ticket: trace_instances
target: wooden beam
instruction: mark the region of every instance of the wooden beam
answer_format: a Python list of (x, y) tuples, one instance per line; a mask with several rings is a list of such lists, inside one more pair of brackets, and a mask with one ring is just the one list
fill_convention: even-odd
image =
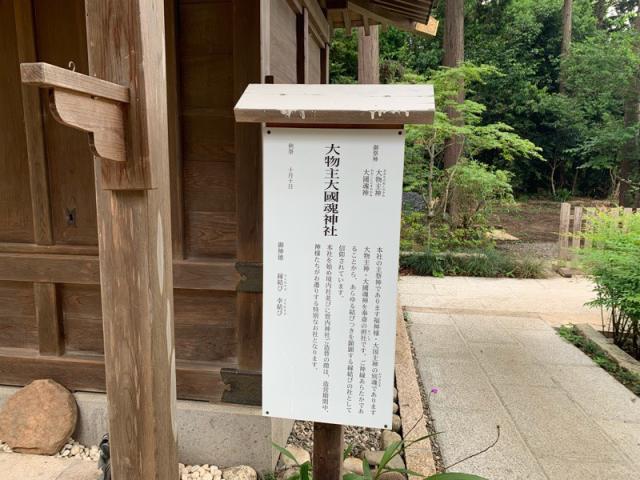
[(324, 48), (321, 49), (321, 84), (330, 84), (330, 44), (325, 44)]
[(297, 16), (297, 46), (296, 50), (297, 56), (297, 84), (304, 84), (309, 82), (309, 40), (309, 12), (307, 8), (303, 8), (302, 13)]
[(89, 70), (92, 76), (130, 88), (131, 102), (126, 121), (127, 140), (127, 159), (122, 166), (96, 159), (96, 188), (100, 257), (100, 276), (105, 353), (112, 472), (115, 479), (140, 480), (175, 480), (178, 473), (176, 412), (176, 363), (175, 359), (169, 156), (164, 8), (159, 3), (142, 0), (85, 0)]
[[(27, 149), (34, 233), (34, 239), (37, 244), (50, 245), (54, 243), (51, 213), (46, 152), (44, 139), (43, 114), (40, 93), (37, 89), (22, 85), (22, 101)], [(37, 61), (33, 20), (33, 8), (31, 0), (13, 0), (19, 63)]]
[(350, 12), (348, 8), (346, 8), (342, 10), (342, 11), (344, 27), (348, 36), (350, 36), (352, 33), (351, 17)]
[[(82, 251), (77, 254), (55, 254), (22, 252), (24, 253), (0, 253), (0, 281), (10, 281), (52, 283), (65, 283), (95, 285), (100, 284), (100, 266), (98, 257), (82, 254)], [(236, 269), (236, 261), (232, 258), (206, 261), (180, 260), (173, 261), (174, 288), (202, 290), (229, 291), (236, 291), (240, 280), (240, 276)]]
[(358, 82), (361, 84), (380, 84), (379, 51), (379, 26), (372, 26), (368, 35), (363, 27), (358, 28)]
[[(51, 378), (72, 391), (91, 391), (104, 392), (106, 384), (104, 358), (99, 355), (66, 354), (60, 357), (52, 356), (42, 356), (37, 353), (14, 349), (0, 348), (0, 382), (5, 385), (23, 386), (38, 378)], [(226, 387), (222, 380), (221, 371), (224, 366), (219, 365), (197, 364), (190, 362), (178, 361), (176, 366), (178, 398), (214, 402), (220, 402)], [(178, 478), (176, 474), (172, 479)]]
[[(237, 261), (242, 262), (262, 262), (262, 162), (261, 131), (260, 125), (235, 124), (237, 231)], [(269, 12), (264, 9), (264, 0), (247, 0), (243, 2), (234, 2), (233, 18), (234, 72), (234, 97), (239, 98), (250, 83), (261, 83), (268, 73), (268, 64), (264, 62), (263, 55), (269, 36), (269, 24), (265, 17)], [(236, 306), (238, 322), (237, 327), (239, 368), (243, 370), (256, 371), (261, 369), (262, 303), (262, 295), (258, 293), (238, 292)]]
[(174, 259), (185, 259), (184, 231), (184, 218), (183, 169), (180, 120), (180, 75), (177, 58), (179, 50), (177, 37), (178, 23), (178, 9), (177, 0), (166, 0), (164, 3), (165, 7), (167, 74), (167, 95), (170, 162), (171, 194), (172, 226), (172, 242)]
[(34, 293), (36, 318), (38, 326), (39, 342), (39, 353), (43, 355), (54, 355), (58, 356), (64, 354), (64, 340), (62, 332), (62, 324), (58, 305), (56, 287), (54, 283), (34, 283)]
[(46, 63), (38, 62), (40, 63), (22, 63), (20, 67), (21, 71), (22, 82), (26, 85), (30, 85), (63, 89), (85, 94), (92, 97), (96, 97), (120, 103), (130, 103), (129, 89), (127, 87), (59, 67)]
[(309, 12), (310, 21), (314, 28), (319, 34), (321, 42), (325, 43), (330, 41), (330, 29), (328, 21), (317, 0), (303, 0), (303, 5)]
[[(435, 35), (434, 30), (434, 23), (426, 24), (412, 20), (401, 13), (373, 4), (368, 0), (350, 0), (348, 3), (350, 12), (352, 11), (382, 24), (390, 24), (402, 30), (412, 33), (427, 37), (431, 37)], [(435, 25), (435, 31), (437, 31), (437, 22)], [(345, 29), (347, 27), (345, 22)]]

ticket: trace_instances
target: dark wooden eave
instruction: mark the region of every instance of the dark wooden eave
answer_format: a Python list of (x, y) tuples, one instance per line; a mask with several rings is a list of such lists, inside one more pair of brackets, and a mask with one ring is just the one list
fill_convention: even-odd
[(422, 35), (435, 35), (438, 23), (431, 15), (432, 10), (437, 0), (326, 0), (326, 5), (329, 20), (333, 28), (345, 28), (349, 33), (352, 27), (364, 27), (366, 34), (371, 25), (392, 25), (403, 30)]

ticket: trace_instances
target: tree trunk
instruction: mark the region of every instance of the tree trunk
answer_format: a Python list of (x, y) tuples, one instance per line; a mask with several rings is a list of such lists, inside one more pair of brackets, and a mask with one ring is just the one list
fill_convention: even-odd
[[(573, 0), (564, 0), (564, 4), (562, 12), (562, 31), (561, 54), (561, 59), (563, 62), (570, 53), (572, 36), (572, 12)], [(560, 93), (564, 93), (565, 89), (566, 74), (565, 74), (563, 66), (561, 66), (559, 89)]]
[[(446, 0), (445, 9), (445, 21), (443, 45), (444, 49), (443, 65), (447, 67), (458, 67), (464, 60), (464, 0)], [(463, 143), (463, 138), (459, 136), (455, 136), (447, 140), (444, 152), (444, 164), (445, 168), (449, 168), (455, 165), (461, 156)], [(447, 116), (454, 122), (461, 122), (461, 115), (453, 106), (446, 109)], [(461, 104), (464, 100), (464, 85), (461, 83), (456, 100)]]
[(596, 0), (594, 7), (594, 13), (596, 17), (597, 28), (601, 29), (605, 29), (605, 20), (608, 8), (608, 0)]
[[(631, 183), (638, 174), (639, 166), (639, 156), (638, 139), (636, 135), (625, 143), (621, 153), (621, 160), (619, 172), (620, 182), (618, 202), (622, 206), (634, 206), (635, 201), (631, 197)], [(640, 122), (640, 69), (637, 69), (630, 83), (624, 103), (624, 123), (625, 127), (632, 127)], [(636, 31), (636, 35), (640, 37), (640, 15), (639, 13), (634, 21), (634, 27)], [(636, 53), (640, 53), (640, 38), (635, 39), (635, 47)]]

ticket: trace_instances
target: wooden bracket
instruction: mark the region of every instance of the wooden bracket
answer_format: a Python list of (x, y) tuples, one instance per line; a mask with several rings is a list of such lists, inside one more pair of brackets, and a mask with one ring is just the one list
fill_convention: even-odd
[(45, 63), (24, 63), (20, 65), (22, 82), (27, 85), (34, 85), (49, 90), (50, 107), (53, 115), (60, 123), (89, 133), (89, 142), (94, 155), (100, 158), (124, 163), (127, 158), (125, 124), (126, 106), (130, 101), (129, 88)]
[(222, 396), (222, 402), (246, 405), (259, 406), (262, 404), (262, 377), (260, 372), (243, 371), (231, 368), (221, 368), (221, 374), (222, 380), (225, 385), (225, 390)]

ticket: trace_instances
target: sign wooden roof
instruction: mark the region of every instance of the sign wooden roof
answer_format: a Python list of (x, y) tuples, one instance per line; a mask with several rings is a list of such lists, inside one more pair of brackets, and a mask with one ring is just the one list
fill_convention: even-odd
[(355, 125), (392, 125), (432, 123), (435, 110), (434, 91), (431, 85), (347, 85), (261, 84), (253, 84), (248, 86), (235, 108), (236, 121), (247, 123), (310, 124)]

